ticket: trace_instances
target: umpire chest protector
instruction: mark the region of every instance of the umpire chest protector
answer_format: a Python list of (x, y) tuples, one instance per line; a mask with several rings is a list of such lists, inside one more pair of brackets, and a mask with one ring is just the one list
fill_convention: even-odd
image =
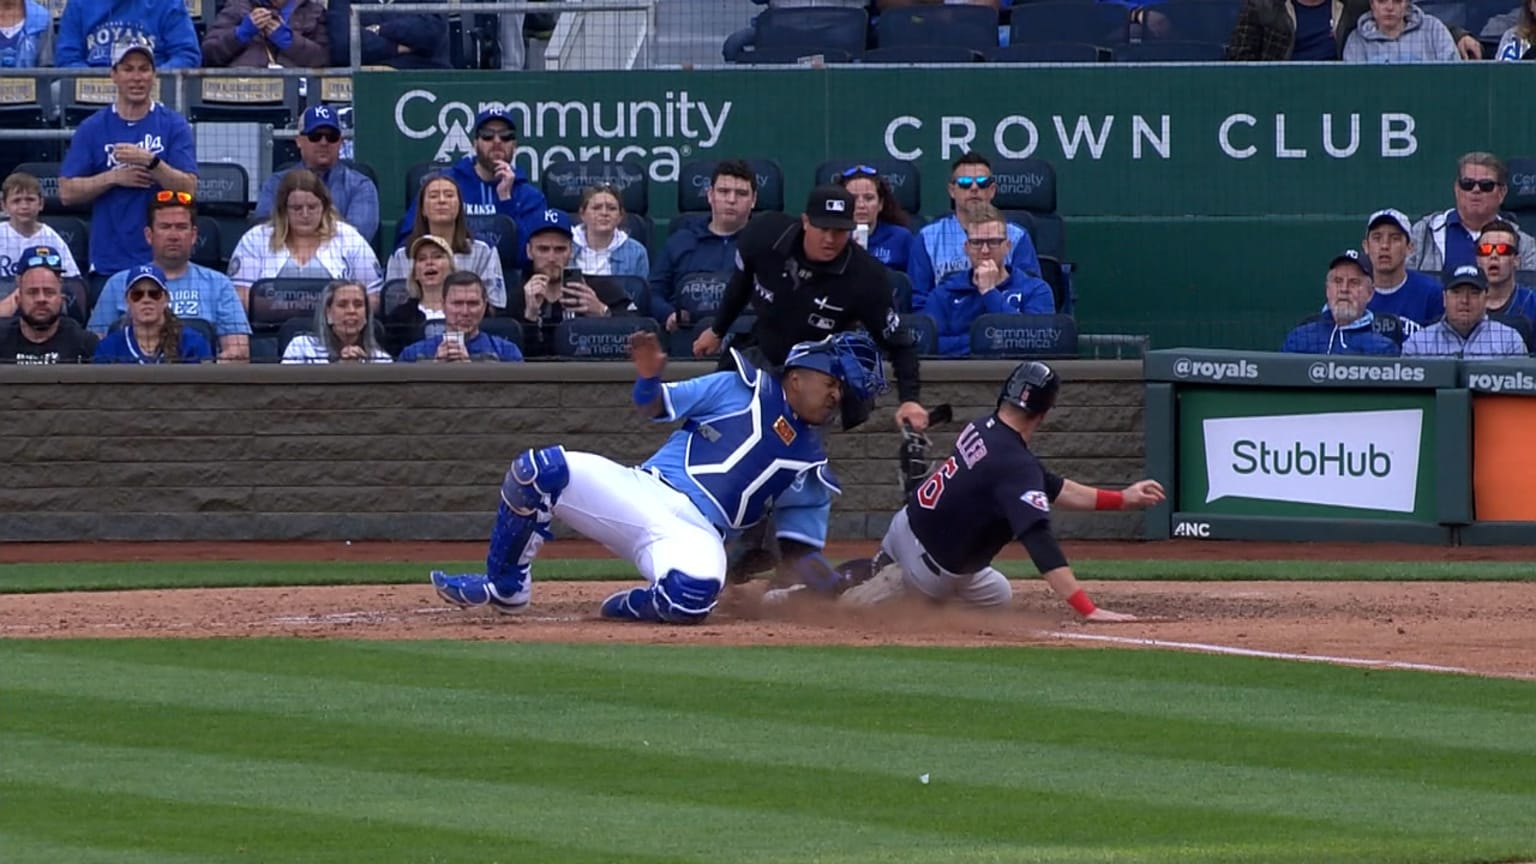
[(816, 429), (792, 413), (782, 387), (774, 377), (759, 370), (738, 354), (735, 358), (740, 381), (754, 392), (746, 407), (733, 413), (702, 419), (689, 419), (682, 428), (689, 433), (684, 463), (686, 473), (729, 527), (739, 529), (762, 519), (767, 504), (809, 473), (835, 494), (840, 491), (827, 468), (827, 459)]

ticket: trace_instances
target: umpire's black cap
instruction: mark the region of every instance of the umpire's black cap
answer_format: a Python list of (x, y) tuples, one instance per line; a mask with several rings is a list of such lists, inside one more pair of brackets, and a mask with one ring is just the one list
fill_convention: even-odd
[(834, 185), (822, 185), (813, 189), (808, 199), (805, 214), (813, 226), (821, 229), (844, 230), (852, 230), (856, 227), (853, 196), (842, 187)]
[(1054, 406), (1059, 390), (1060, 378), (1048, 365), (1039, 361), (1026, 361), (1019, 364), (1012, 372), (999, 393), (998, 404), (1011, 404), (1032, 414), (1042, 414)]

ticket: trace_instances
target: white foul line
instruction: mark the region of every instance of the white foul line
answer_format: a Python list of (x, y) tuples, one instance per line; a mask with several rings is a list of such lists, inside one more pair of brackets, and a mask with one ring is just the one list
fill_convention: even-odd
[(1124, 645), (1194, 651), (1226, 655), (1309, 662), (1316, 662), (1365, 667), (1477, 675), (1483, 674), (1469, 668), (1417, 663), (1271, 651), (1193, 642), (1182, 642), (1154, 639), (1052, 631), (1036, 631), (1042, 635), (1063, 639), (1105, 642)]

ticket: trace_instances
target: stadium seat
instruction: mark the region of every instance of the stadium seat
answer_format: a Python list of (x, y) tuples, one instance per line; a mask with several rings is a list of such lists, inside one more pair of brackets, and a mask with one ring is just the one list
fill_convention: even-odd
[[(208, 343), (216, 356), (218, 352), (218, 341), (215, 329), (212, 323), (204, 319), (183, 317), (179, 319), (183, 326), (199, 333)], [(125, 325), (127, 317), (120, 317), (109, 326), (109, 333), (121, 330)]]
[(923, 5), (902, 7), (883, 10), (876, 24), (876, 43), (882, 50), (900, 46), (937, 45), (959, 46), (979, 50), (998, 46), (998, 11), (990, 6), (954, 5)]
[(1075, 307), (1075, 294), (1072, 284), (1072, 266), (1050, 255), (1042, 254), (1038, 256), (1042, 271), (1041, 278), (1051, 286), (1057, 313), (1073, 315)]
[(511, 342), (521, 349), (524, 343), (525, 331), (522, 323), (518, 319), (499, 317), (486, 317), (481, 321), (480, 330)]
[(938, 354), (938, 332), (937, 325), (933, 318), (924, 313), (907, 313), (900, 316), (901, 328), (909, 334), (918, 353), (923, 356)]
[(1009, 41), (1010, 45), (1019, 45), (1033, 42), (1075, 42), (1109, 46), (1126, 44), (1129, 37), (1129, 15), (1127, 6), (1111, 3), (1086, 3), (1055, 0), (1051, 2), (1030, 3), (1012, 8)]
[(1224, 46), (1230, 37), (1236, 23), (1241, 4), (1227, 0), (1166, 0), (1145, 8), (1141, 32), (1142, 42), (1163, 42), (1168, 41), (1212, 43)]
[(257, 280), (249, 289), (248, 318), (254, 332), (275, 333), (284, 323), (295, 318), (307, 318), (313, 314), (328, 279), (303, 279), (270, 278)]
[(58, 199), (60, 162), (24, 162), (16, 166), (14, 170), (29, 173), (38, 179), (43, 193), (45, 213), (52, 215), (67, 215), (88, 216), (91, 209), (90, 204), (66, 206)]
[[(115, 104), (116, 90), (109, 76), (109, 69), (100, 69), (100, 77), (59, 78), (58, 111), (66, 128), (74, 128), (100, 109)], [(175, 90), (174, 81), (168, 77), (161, 77), (156, 80), (152, 93), (152, 99), (168, 103)]]
[(774, 49), (749, 51), (741, 55), (740, 59), (731, 62), (750, 65), (798, 65), (811, 58), (819, 58), (823, 64), (845, 64), (854, 62), (863, 58), (865, 53), (852, 54), (842, 50), (823, 50), (811, 51), (785, 46)]
[[(303, 334), (313, 334), (313, 318), (309, 316), (291, 318), (282, 324), (275, 337), (276, 359), (279, 360), (294, 337)], [(369, 321), (377, 343), (382, 347), (385, 340), (385, 333), (382, 322), (377, 317), (370, 317)]]
[(39, 221), (54, 229), (60, 236), (74, 258), (82, 273), (89, 269), (89, 228), (85, 221), (78, 217), (45, 212), (39, 216)]
[[(868, 15), (864, 10), (832, 8), (769, 8), (759, 15), (754, 24), (754, 37), (750, 44), (753, 51), (783, 54), (796, 51), (802, 56), (829, 52), (844, 52), (852, 58), (863, 54), (868, 38)], [(734, 50), (725, 58), (730, 62), (748, 62), (747, 51)]]
[(557, 357), (587, 359), (627, 359), (629, 336), (638, 331), (649, 331), (660, 336), (661, 328), (654, 319), (643, 317), (622, 316), (603, 318), (576, 318), (563, 321), (556, 326), (554, 337), (554, 352)]
[(686, 273), (677, 280), (674, 304), (683, 320), (691, 324), (713, 317), (718, 310), (726, 288), (732, 275), (732, 271)]
[(908, 44), (869, 50), (864, 53), (862, 62), (866, 64), (962, 64), (980, 62), (985, 58), (981, 51), (961, 45), (931, 44)]
[(815, 170), (814, 180), (818, 184), (835, 182), (847, 169), (860, 165), (866, 165), (875, 169), (880, 177), (889, 185), (899, 206), (909, 214), (917, 214), (921, 208), (921, 183), (919, 171), (914, 162), (887, 157), (857, 159), (835, 159), (820, 163)]
[(619, 191), (622, 205), (627, 213), (645, 215), (649, 209), (649, 179), (644, 166), (637, 162), (619, 162), (593, 160), (584, 162), (571, 161), (554, 163), (545, 168), (541, 180), (542, 190), (551, 207), (571, 213), (578, 213), (582, 194), (587, 188), (597, 185), (611, 185)]
[(1095, 63), (1107, 59), (1109, 51), (1096, 45), (1078, 42), (1061, 42), (1044, 41), (1019, 44), (1014, 44), (989, 50), (986, 54), (986, 61), (996, 63)]
[(650, 316), (649, 282), (643, 277), (626, 275), (595, 275), (589, 274), (584, 276), (585, 281), (600, 297), (615, 296), (620, 292), (635, 304), (639, 316)]
[(1526, 347), (1528, 355), (1536, 346), (1536, 331), (1533, 331), (1533, 322), (1523, 315), (1488, 315), (1489, 319), (1510, 326), (1519, 332)]
[(197, 236), (191, 255), (191, 261), (202, 266), (223, 271), (228, 262), (224, 252), (223, 231), (218, 221), (213, 217), (200, 214), (197, 218)]
[(1115, 48), (1111, 59), (1115, 62), (1134, 63), (1157, 62), (1223, 62), (1226, 54), (1226, 47), (1223, 43), (1192, 41), (1149, 41)]
[(1013, 211), (1026, 211), (1033, 226), (1031, 233), (1038, 254), (1064, 259), (1065, 251), (1065, 231), (1063, 222), (1057, 213), (1056, 178), (1053, 166), (1045, 160), (1032, 158), (1020, 160), (993, 160), (993, 173), (996, 178), (998, 190), (992, 204), (1007, 214)]
[[(0, 88), (0, 128), (11, 130), (45, 129), (56, 125), (56, 115), (50, 88), (47, 80), (19, 76), (7, 78)], [(28, 162), (52, 162), (61, 159), (62, 142), (58, 140), (0, 140), (0, 177), (7, 176), (15, 165)]]
[[(689, 162), (681, 166), (677, 185), (678, 213), (709, 213), (709, 207), (706, 195), (714, 169), (720, 160), (711, 159)], [(758, 190), (755, 212), (784, 211), (783, 171), (775, 160), (767, 159), (746, 159), (756, 175)]]
[(500, 214), (493, 216), (466, 216), (467, 227), (474, 238), (483, 241), (498, 253), (504, 273), (517, 271), (521, 240), (517, 223), (507, 215)]
[[(1529, 229), (1536, 226), (1536, 157), (1512, 157), (1505, 163), (1509, 179), (1506, 197), (1502, 205), (1524, 228), (1529, 234)], [(1521, 284), (1536, 284), (1523, 282)]]
[(899, 312), (920, 311), (911, 309), (913, 289), (912, 281), (908, 275), (901, 271), (887, 268), (886, 273), (886, 278), (891, 287), (893, 308)]
[(446, 171), (452, 167), (452, 162), (430, 161), (413, 163), (406, 171), (404, 187), (405, 206), (408, 208), (414, 204), (418, 192), (428, 176), (434, 173)]
[(394, 279), (385, 282), (380, 291), (376, 313), (381, 317), (385, 317), (396, 308), (410, 299), (408, 283), (407, 279)]
[(267, 123), (279, 128), (290, 127), (302, 112), (300, 92), (300, 79), (264, 77), (221, 77), (192, 78), (188, 85), (184, 114), (190, 123)]
[(249, 177), (243, 165), (232, 162), (199, 162), (198, 167), (198, 183), (194, 198), (199, 216), (200, 233), (206, 216), (217, 225), (218, 257), (222, 262), (229, 262), (239, 242), (250, 226), (249, 215), (251, 209)]
[(1075, 358), (1078, 354), (1078, 330), (1074, 318), (1065, 314), (1047, 315), (986, 314), (978, 317), (971, 326), (971, 356), (1008, 357)]

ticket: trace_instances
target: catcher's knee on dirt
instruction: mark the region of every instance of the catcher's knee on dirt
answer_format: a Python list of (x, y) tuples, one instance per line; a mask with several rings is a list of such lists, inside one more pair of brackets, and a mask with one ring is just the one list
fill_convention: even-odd
[(525, 451), (514, 460), (503, 482), (502, 499), (516, 514), (527, 515), (540, 511), (547, 513), (552, 508), (560, 493), (570, 482), (570, 473), (563, 447), (555, 446)]
[(692, 576), (674, 568), (669, 571), (655, 583), (653, 591), (655, 605), (658, 616), (667, 623), (680, 624), (694, 624), (702, 622), (714, 608), (723, 585), (722, 580)]

